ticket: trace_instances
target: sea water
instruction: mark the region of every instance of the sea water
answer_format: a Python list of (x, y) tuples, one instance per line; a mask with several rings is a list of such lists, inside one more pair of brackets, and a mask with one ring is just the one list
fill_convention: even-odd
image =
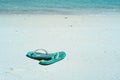
[(7, 12), (21, 13), (19, 12), (24, 13), (72, 13), (76, 12), (74, 13), (90, 12), (102, 12), (100, 11), (107, 12), (119, 12), (120, 10), (120, 0), (0, 0), (0, 13), (4, 12), (9, 13)]

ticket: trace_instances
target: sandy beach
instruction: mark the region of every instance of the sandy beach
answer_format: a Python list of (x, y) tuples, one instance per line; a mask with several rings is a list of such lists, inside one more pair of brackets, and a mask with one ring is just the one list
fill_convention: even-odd
[[(120, 36), (119, 38), (120, 32), (120, 15), (26, 15), (2, 15), (4, 14), (0, 15), (0, 80), (119, 80), (120, 78), (120, 41)], [(26, 53), (29, 51), (34, 50), (39, 48), (43, 48), (51, 52), (64, 51), (68, 54), (67, 55), (65, 59), (52, 65), (46, 66), (38, 65), (39, 61), (34, 60), (27, 57), (26, 58)]]

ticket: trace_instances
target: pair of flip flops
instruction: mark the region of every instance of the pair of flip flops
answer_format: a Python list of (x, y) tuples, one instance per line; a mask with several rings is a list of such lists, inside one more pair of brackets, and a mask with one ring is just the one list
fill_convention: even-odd
[[(28, 52), (26, 56), (33, 59), (41, 61), (39, 63), (39, 64), (44, 65), (49, 65), (59, 61), (65, 58), (66, 54), (66, 53), (62, 51), (60, 52), (50, 53), (50, 54), (44, 49), (36, 49), (38, 50)], [(44, 51), (44, 53), (43, 53), (39, 51)]]

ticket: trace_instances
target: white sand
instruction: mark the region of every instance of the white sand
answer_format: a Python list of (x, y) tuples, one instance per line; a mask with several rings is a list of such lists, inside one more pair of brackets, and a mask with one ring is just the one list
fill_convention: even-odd
[[(120, 78), (120, 36), (119, 38), (120, 32), (120, 15), (97, 15), (99, 16), (93, 15), (39, 15), (0, 15), (0, 80), (119, 80)], [(65, 51), (67, 54), (66, 58), (63, 60), (54, 64), (48, 66), (44, 66), (37, 64), (40, 62), (35, 60), (28, 58), (25, 56), (28, 51), (37, 49), (39, 48), (43, 48), (49, 51), (50, 52)]]

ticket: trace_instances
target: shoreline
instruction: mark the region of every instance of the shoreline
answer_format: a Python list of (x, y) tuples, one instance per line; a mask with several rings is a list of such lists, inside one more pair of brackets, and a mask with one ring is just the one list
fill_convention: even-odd
[(84, 9), (86, 10), (83, 9), (79, 10), (81, 9), (76, 10), (78, 9), (74, 10), (76, 9), (71, 10), (73, 9), (43, 9), (39, 10), (2, 10), (0, 11), (0, 15), (6, 14), (7, 15), (28, 15), (26, 14), (31, 15), (120, 15), (120, 9)]

